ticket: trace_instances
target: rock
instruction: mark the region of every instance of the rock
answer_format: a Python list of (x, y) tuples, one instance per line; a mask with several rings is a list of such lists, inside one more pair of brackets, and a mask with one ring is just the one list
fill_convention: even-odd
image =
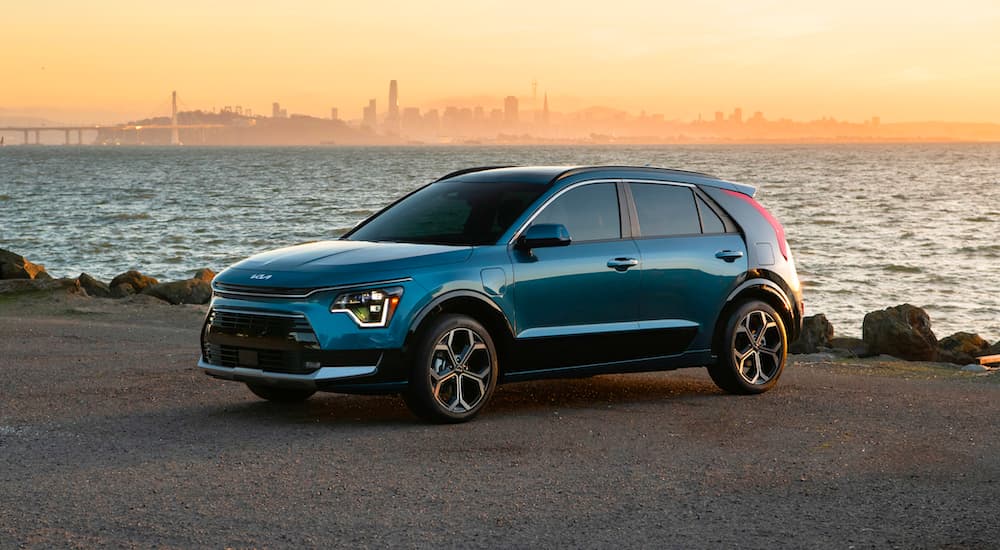
[(32, 263), (22, 256), (4, 249), (0, 249), (0, 279), (53, 279), (45, 270), (44, 266)]
[(82, 272), (78, 278), (78, 280), (80, 285), (86, 293), (90, 296), (107, 298), (111, 296), (110, 288), (108, 284), (96, 279), (88, 274)]
[(78, 294), (82, 293), (82, 289), (78, 280), (66, 278), (54, 279), (50, 278), (46, 279), (35, 278), (35, 279), (20, 278), (18, 279), (10, 279), (0, 280), (0, 294), (9, 294), (25, 292), (42, 291), (65, 291), (71, 294)]
[(830, 339), (830, 347), (839, 352), (844, 352), (845, 355), (857, 357), (868, 357), (872, 355), (867, 345), (862, 339), (849, 337), (838, 337)]
[(207, 283), (211, 283), (211, 282), (217, 274), (209, 268), (202, 268), (195, 272), (193, 279), (202, 281)]
[(1000, 341), (999, 341), (986, 349), (983, 355), (1000, 355)]
[(988, 355), (989, 343), (978, 335), (966, 332), (959, 332), (939, 340), (938, 360), (959, 365), (965, 365), (977, 362), (976, 357), (984, 355)]
[(827, 319), (824, 314), (817, 314), (803, 319), (803, 326), (802, 331), (798, 339), (790, 344), (788, 351), (794, 354), (816, 353), (821, 347), (826, 348), (830, 347), (830, 341), (834, 334), (834, 329), (831, 323)]
[(937, 337), (932, 333), (930, 318), (924, 309), (908, 304), (905, 304), (866, 314), (863, 321), (863, 339), (872, 353), (890, 355), (907, 360), (924, 361), (934, 361), (938, 354)]
[(133, 294), (138, 294), (148, 287), (160, 283), (157, 279), (146, 276), (135, 270), (131, 270), (114, 277), (110, 283), (111, 297), (120, 298)]
[(193, 278), (189, 280), (160, 283), (146, 288), (142, 293), (159, 298), (173, 304), (205, 304), (211, 299), (212, 291), (210, 284), (202, 279)]
[(993, 370), (988, 367), (983, 365), (977, 364), (967, 364), (961, 368), (962, 371), (973, 372), (987, 372)]

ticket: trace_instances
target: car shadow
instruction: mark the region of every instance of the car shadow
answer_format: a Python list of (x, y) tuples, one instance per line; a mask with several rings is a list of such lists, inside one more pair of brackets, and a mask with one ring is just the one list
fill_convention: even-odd
[[(674, 373), (650, 373), (646, 374), (606, 375), (583, 378), (534, 381), (505, 384), (498, 387), (481, 418), (495, 418), (511, 414), (532, 414), (569, 409), (601, 409), (636, 406), (649, 403), (680, 402), (693, 406), (700, 400), (723, 395), (708, 378)], [(353, 395), (318, 393), (305, 402), (289, 404), (262, 401), (247, 393), (245, 402), (221, 406), (211, 415), (237, 418), (256, 423), (316, 423), (363, 426), (374, 425), (421, 425), (425, 424), (411, 414), (400, 397), (393, 395)]]

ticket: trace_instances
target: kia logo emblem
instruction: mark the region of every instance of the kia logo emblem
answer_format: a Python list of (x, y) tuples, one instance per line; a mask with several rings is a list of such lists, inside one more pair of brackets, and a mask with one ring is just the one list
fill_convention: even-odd
[(257, 273), (252, 275), (248, 278), (255, 280), (267, 280), (272, 278), (272, 274), (261, 273)]

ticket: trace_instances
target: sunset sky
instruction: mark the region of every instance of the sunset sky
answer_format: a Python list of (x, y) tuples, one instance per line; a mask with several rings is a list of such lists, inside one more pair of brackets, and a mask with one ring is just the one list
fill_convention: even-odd
[(827, 116), (859, 121), (878, 114), (885, 122), (934, 120), (1000, 122), (1000, 3), (995, 0), (953, 0), (947, 3), (886, 0), (803, 1), (791, 0), (673, 2), (669, 1), (423, 1), (397, 2), (175, 0), (168, 2), (42, 0), (4, 3), (0, 24), (0, 115), (27, 114), (72, 122), (110, 122), (167, 113), (169, 92), (176, 89), (186, 110), (241, 105), (267, 115), (274, 100), (292, 112), (328, 117), (330, 107), (339, 107), (342, 118), (358, 118), (369, 97), (384, 111), (389, 79), (400, 81), (400, 105), (422, 107), (477, 103), (499, 108), (503, 95), (518, 95), (530, 109), (531, 81), (538, 80), (538, 95), (548, 92), (553, 111), (570, 111), (596, 104), (687, 120), (740, 106), (746, 112), (763, 111), (768, 118), (812, 119)]

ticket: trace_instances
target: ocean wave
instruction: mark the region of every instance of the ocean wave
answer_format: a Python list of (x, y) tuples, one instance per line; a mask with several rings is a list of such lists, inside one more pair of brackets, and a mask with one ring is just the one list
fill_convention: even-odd
[(965, 246), (958, 249), (958, 252), (975, 256), (1000, 257), (1000, 244), (990, 244), (992, 245), (972, 246)]
[(895, 264), (889, 264), (881, 266), (884, 271), (894, 273), (922, 273), (923, 269), (919, 267), (915, 266), (910, 266)]
[(103, 219), (107, 221), (123, 221), (146, 220), (151, 219), (151, 216), (147, 213), (121, 213), (104, 216)]

